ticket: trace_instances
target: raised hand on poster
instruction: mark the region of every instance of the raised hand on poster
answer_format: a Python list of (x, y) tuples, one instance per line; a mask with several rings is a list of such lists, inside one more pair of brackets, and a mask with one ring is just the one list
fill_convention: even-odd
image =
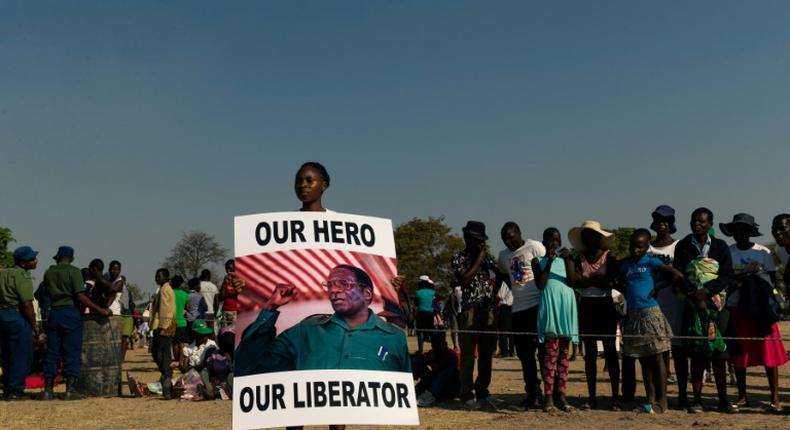
[(391, 284), (398, 290), (403, 290), (405, 286), (405, 276), (401, 275), (400, 275), (393, 277), (391, 280)]
[(291, 302), (295, 298), (298, 293), (295, 286), (290, 284), (277, 284), (276, 289), (264, 305), (264, 309), (269, 310), (274, 310), (282, 306)]

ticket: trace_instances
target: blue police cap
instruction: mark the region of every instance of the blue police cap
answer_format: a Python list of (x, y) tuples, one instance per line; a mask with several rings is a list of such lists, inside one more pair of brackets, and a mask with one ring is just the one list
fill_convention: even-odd
[(22, 246), (15, 249), (13, 253), (13, 258), (17, 261), (30, 261), (36, 258), (38, 252), (34, 250), (29, 246)]
[(54, 257), (55, 259), (63, 257), (72, 258), (74, 257), (74, 250), (72, 247), (68, 246), (60, 246), (58, 249), (57, 253)]

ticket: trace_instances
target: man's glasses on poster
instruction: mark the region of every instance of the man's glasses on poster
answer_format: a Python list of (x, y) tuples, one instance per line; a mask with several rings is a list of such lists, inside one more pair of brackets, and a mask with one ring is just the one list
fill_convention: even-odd
[(320, 283), (326, 290), (330, 291), (335, 290), (344, 292), (349, 290), (356, 286), (363, 288), (370, 288), (366, 285), (361, 283), (356, 282), (352, 282), (342, 279), (338, 280), (333, 280)]

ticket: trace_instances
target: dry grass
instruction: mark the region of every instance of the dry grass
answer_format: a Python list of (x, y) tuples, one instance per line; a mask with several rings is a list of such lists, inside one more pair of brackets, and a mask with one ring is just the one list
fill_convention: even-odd
[[(761, 412), (761, 407), (768, 399), (767, 382), (761, 368), (752, 368), (748, 376), (749, 390), (753, 407), (743, 410), (739, 415), (728, 415), (712, 412), (699, 415), (690, 415), (683, 411), (671, 410), (663, 415), (648, 415), (626, 412), (599, 411), (549, 414), (537, 411), (523, 412), (516, 406), (523, 399), (520, 367), (517, 359), (495, 359), (491, 392), (507, 401), (507, 406), (498, 411), (484, 411), (468, 412), (461, 409), (459, 401), (447, 402), (420, 411), (421, 427), (431, 429), (497, 428), (502, 429), (531, 427), (605, 429), (638, 427), (643, 430), (671, 426), (683, 427), (744, 429), (762, 428), (771, 429), (790, 428), (790, 415), (771, 415)], [(231, 404), (227, 401), (196, 402), (178, 401), (164, 401), (157, 398), (125, 398), (98, 398), (73, 402), (51, 401), (0, 402), (0, 421), (6, 429), (68, 429), (79, 430), (102, 429), (229, 429), (231, 425)], [(124, 368), (140, 381), (153, 381), (158, 379), (158, 374), (145, 349), (137, 349), (129, 353)], [(572, 362), (569, 398), (574, 405), (582, 404), (586, 395), (582, 359)], [(783, 401), (790, 405), (790, 365), (780, 369), (780, 391)], [(710, 384), (704, 388), (707, 405), (714, 406), (714, 388)], [(790, 337), (790, 321), (779, 325), (783, 336)], [(608, 394), (608, 380), (600, 380), (598, 393)], [(676, 388), (670, 386), (670, 403), (675, 400)], [(730, 396), (734, 399), (735, 387), (729, 387)], [(637, 395), (643, 392), (643, 387), (638, 385)]]

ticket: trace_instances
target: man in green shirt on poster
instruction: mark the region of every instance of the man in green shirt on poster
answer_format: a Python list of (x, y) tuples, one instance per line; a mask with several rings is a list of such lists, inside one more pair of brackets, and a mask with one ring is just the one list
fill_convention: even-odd
[(264, 305), (256, 320), (244, 332), (235, 354), (235, 377), (261, 373), (294, 370), (337, 369), (356, 369), (411, 372), (411, 364), (405, 336), (401, 329), (383, 320), (368, 308), (373, 298), (373, 283), (365, 271), (353, 266), (339, 265), (332, 269), (324, 285), (335, 314), (328, 315), (315, 315), (307, 318), (275, 337), (275, 324), (279, 314), (278, 308), (291, 302), (298, 293), (293, 285), (279, 285)]

